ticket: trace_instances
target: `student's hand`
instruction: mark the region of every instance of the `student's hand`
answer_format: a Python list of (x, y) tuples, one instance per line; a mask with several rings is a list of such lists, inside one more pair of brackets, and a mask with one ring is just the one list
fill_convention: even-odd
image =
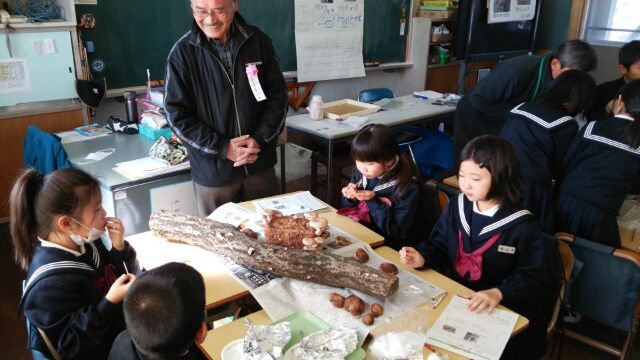
[(350, 185), (355, 185), (350, 183), (346, 186), (342, 188), (342, 195), (347, 199), (351, 200), (355, 199), (355, 196), (354, 191), (355, 187)]
[(373, 199), (376, 195), (374, 191), (368, 190), (354, 190), (354, 195), (357, 200), (362, 201), (367, 201)]
[(392, 201), (387, 197), (379, 197), (379, 200), (386, 205), (390, 207), (392, 207)]
[(613, 99), (607, 103), (605, 109), (608, 114), (613, 114), (614, 107), (616, 99), (615, 98)]
[(120, 219), (113, 217), (106, 217), (107, 222), (106, 225), (107, 230), (113, 246), (116, 249), (120, 251), (124, 250), (125, 246), (124, 237), (125, 229)]
[(400, 255), (400, 259), (402, 263), (410, 266), (414, 268), (419, 268), (424, 266), (425, 260), (423, 256), (413, 247), (402, 247), (400, 251), (399, 250)]
[(130, 287), (132, 283), (136, 280), (136, 276), (132, 274), (123, 274), (112, 284), (108, 292), (105, 297), (110, 302), (114, 304), (118, 304), (122, 302), (126, 293)]
[(503, 297), (501, 291), (497, 288), (493, 288), (486, 290), (480, 291), (466, 297), (466, 298), (471, 300), (468, 306), (468, 311), (479, 313), (486, 309), (490, 314), (497, 305), (501, 302)]

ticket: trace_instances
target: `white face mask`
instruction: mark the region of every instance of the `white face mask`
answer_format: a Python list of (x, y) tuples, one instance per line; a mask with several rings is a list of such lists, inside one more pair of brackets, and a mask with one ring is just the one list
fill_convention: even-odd
[(71, 218), (75, 222), (89, 230), (88, 237), (84, 237), (80, 235), (72, 233), (71, 232), (70, 237), (78, 246), (92, 242), (96, 240), (102, 236), (105, 232), (105, 230), (99, 230), (94, 228), (90, 228), (76, 220)]

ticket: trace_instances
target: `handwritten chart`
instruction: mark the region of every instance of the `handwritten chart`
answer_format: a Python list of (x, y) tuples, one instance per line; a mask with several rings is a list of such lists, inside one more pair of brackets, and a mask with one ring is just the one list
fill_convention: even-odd
[(357, 77), (365, 76), (362, 53), (363, 45), (364, 0), (297, 0), (295, 4), (295, 30), (298, 73), (298, 81), (302, 82)]

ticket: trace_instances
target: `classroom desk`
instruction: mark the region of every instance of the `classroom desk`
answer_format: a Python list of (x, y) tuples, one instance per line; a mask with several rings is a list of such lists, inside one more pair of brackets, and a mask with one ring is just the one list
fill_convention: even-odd
[[(619, 231), (621, 246), (622, 248), (634, 251), (640, 253), (640, 232), (633, 230), (628, 229), (624, 227), (619, 227)], [(459, 189), (458, 181), (456, 176), (452, 176), (442, 180), (442, 183), (456, 189)]]
[[(249, 291), (228, 272), (224, 264), (220, 263), (217, 257), (210, 252), (201, 248), (184, 244), (170, 242), (156, 236), (150, 230), (142, 233), (125, 237), (135, 249), (141, 266), (148, 270), (173, 261), (186, 263), (193, 267), (201, 273), (205, 281), (207, 309), (212, 309), (249, 295)], [(344, 216), (337, 214), (335, 209), (327, 205), (326, 209), (318, 212), (320, 216), (326, 218), (331, 225), (336, 227), (373, 247), (381, 246), (384, 242), (384, 238), (362, 225)], [(238, 204), (253, 212), (255, 208), (252, 201), (247, 201)]]
[[(467, 295), (473, 291), (456, 282), (440, 274), (433, 270), (417, 271), (399, 262), (399, 253), (391, 248), (382, 246), (374, 250), (388, 261), (393, 263), (405, 270), (447, 291), (447, 295), (440, 305), (430, 313), (428, 320), (430, 324), (433, 324), (444, 310), (451, 299), (455, 295)], [(208, 335), (204, 342), (201, 344), (200, 349), (211, 359), (219, 359), (222, 348), (228, 343), (236, 339), (243, 338), (246, 332), (245, 319), (250, 319), (253, 323), (262, 325), (271, 323), (272, 321), (265, 312), (261, 310), (246, 317), (209, 331)], [(512, 336), (516, 335), (528, 327), (529, 321), (525, 317), (519, 316), (518, 320), (512, 332)], [(448, 354), (450, 360), (465, 359), (467, 358), (453, 353), (436, 347), (441, 353)], [(425, 347), (424, 352), (425, 359), (430, 352)], [(369, 341), (365, 341), (364, 347), (366, 351)], [(372, 358), (369, 354), (366, 359)], [(503, 306), (498, 307), (505, 309)]]
[[(326, 144), (327, 150), (327, 187), (326, 196), (327, 202), (331, 202), (331, 185), (333, 156), (336, 143), (345, 142), (354, 137), (360, 129), (343, 125), (338, 121), (326, 118), (320, 121), (312, 120), (308, 114), (301, 114), (287, 117), (286, 122), (288, 131), (310, 137), (322, 144)], [(436, 121), (455, 112), (455, 108), (433, 105), (431, 100), (422, 100), (408, 95), (396, 98), (403, 102), (411, 101), (416, 103), (404, 109), (393, 109), (381, 111), (367, 116), (369, 119), (367, 123), (383, 124), (392, 127), (404, 126), (421, 123), (427, 121)]]
[[(148, 220), (152, 209), (151, 196), (150, 192), (154, 189), (191, 181), (190, 170), (184, 169), (138, 180), (132, 180), (113, 170), (117, 163), (133, 160), (149, 156), (148, 151), (155, 141), (139, 135), (129, 135), (116, 133), (106, 136), (82, 141), (62, 144), (73, 167), (80, 169), (96, 177), (100, 183), (103, 205), (109, 216), (116, 216), (122, 220), (128, 233), (140, 233), (148, 230)], [(115, 149), (114, 153), (99, 161), (87, 164), (78, 163), (88, 154), (103, 149), (111, 149)], [(195, 199), (194, 191), (191, 201)], [(197, 210), (195, 204), (191, 204)], [(185, 201), (185, 199), (175, 199)]]

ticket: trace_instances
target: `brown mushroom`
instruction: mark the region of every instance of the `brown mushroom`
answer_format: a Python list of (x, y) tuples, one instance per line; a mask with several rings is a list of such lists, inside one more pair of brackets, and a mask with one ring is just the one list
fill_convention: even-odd
[(345, 298), (342, 296), (336, 293), (331, 293), (330, 296), (330, 300), (333, 306), (337, 308), (343, 308), (345, 302)]
[(250, 228), (244, 228), (240, 230), (243, 233), (247, 236), (254, 239), (258, 239), (258, 235), (255, 231)]
[(360, 248), (357, 248), (355, 254), (355, 258), (358, 262), (362, 263), (366, 263), (369, 259), (369, 255), (368, 254), (364, 249)]
[(385, 272), (392, 275), (396, 275), (398, 274), (398, 270), (397, 266), (391, 263), (385, 262), (380, 265), (380, 269)]
[(374, 317), (378, 317), (382, 315), (383, 315), (384, 311), (382, 306), (379, 304), (375, 303), (371, 305), (370, 312)]
[(365, 305), (362, 299), (354, 295), (350, 295), (350, 296), (346, 298), (344, 305), (344, 309), (349, 312), (350, 312), (352, 316), (358, 316), (362, 314), (364, 310)]
[(375, 316), (371, 313), (367, 313), (362, 319), (362, 321), (365, 325), (370, 326), (374, 323), (374, 320)]

